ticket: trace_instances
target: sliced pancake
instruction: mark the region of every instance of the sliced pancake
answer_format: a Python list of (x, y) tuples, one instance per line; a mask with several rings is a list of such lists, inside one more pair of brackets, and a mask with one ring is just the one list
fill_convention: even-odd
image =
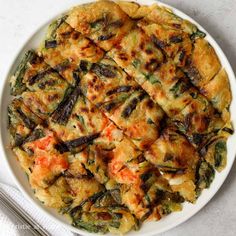
[(148, 93), (155, 102), (159, 104), (169, 117), (175, 121), (181, 132), (182, 132), (188, 136), (191, 143), (195, 145), (203, 144), (204, 139), (208, 138), (211, 136), (223, 127), (224, 123), (220, 116), (208, 100), (204, 96), (199, 93), (197, 89), (193, 87), (186, 77), (183, 72), (178, 69), (172, 61), (169, 61), (160, 67), (158, 71), (153, 74), (151, 81), (149, 80), (142, 84), (142, 88)]
[(139, 87), (137, 83), (128, 75), (109, 57), (106, 57), (98, 63), (93, 63), (89, 72), (82, 78), (80, 82), (80, 86), (83, 92), (88, 99), (94, 104), (105, 112), (109, 112), (124, 102), (130, 95), (132, 93)]
[(81, 163), (70, 159), (70, 153), (59, 153), (55, 147), (59, 142), (53, 133), (47, 129), (37, 126), (31, 136), (29, 136), (21, 147), (14, 148), (14, 152), (19, 160), (22, 167), (28, 176), (30, 184), (34, 191), (35, 195), (44, 205), (58, 209), (58, 210), (79, 204), (84, 200), (105, 188), (95, 180), (91, 174), (83, 167)]
[[(21, 95), (23, 101), (30, 109), (34, 113), (41, 118), (45, 119), (56, 109), (58, 104), (61, 102), (68, 87), (67, 83), (56, 71), (51, 68), (44, 62), (42, 57), (39, 56), (32, 50), (27, 53), (32, 56), (28, 56), (28, 60), (23, 59), (19, 67), (21, 68), (21, 78), (19, 81), (19, 77), (13, 76), (11, 82), (12, 90), (15, 90), (14, 94)], [(18, 89), (19, 85), (22, 89)]]
[(68, 178), (61, 175), (53, 184), (46, 188), (40, 188), (35, 191), (35, 195), (45, 206), (49, 207), (56, 208), (59, 212), (64, 214), (66, 210), (70, 209), (80, 204), (89, 197), (90, 197), (104, 189), (102, 185), (99, 184), (96, 180), (88, 176), (84, 175), (78, 178), (76, 177), (72, 177)]
[[(121, 143), (130, 146), (130, 154), (133, 155), (136, 149), (134, 145), (127, 140), (123, 135), (121, 131), (119, 130), (111, 123), (104, 131), (98, 139), (94, 140), (93, 144), (85, 149), (81, 152), (75, 154), (74, 158), (80, 160), (89, 171), (91, 171), (97, 180), (105, 185), (107, 189), (111, 191), (112, 195), (117, 202), (125, 204), (138, 218), (150, 211), (149, 209), (145, 207), (138, 204), (139, 201), (135, 195), (133, 198), (137, 199), (136, 202), (138, 209), (132, 208), (129, 202), (123, 202), (121, 192), (121, 185), (128, 184), (130, 183), (130, 175), (133, 175), (129, 169), (124, 167), (123, 173), (127, 172), (129, 175), (126, 180), (122, 179), (121, 175), (116, 172), (113, 167), (114, 163), (112, 162), (114, 154), (113, 155), (113, 150), (118, 150), (116, 149)], [(131, 155), (122, 155), (121, 158), (127, 158)], [(121, 160), (120, 167), (124, 166), (124, 161)], [(138, 214), (136, 214), (140, 211), (143, 211)], [(133, 156), (129, 157), (133, 159)], [(137, 153), (140, 154), (139, 150)]]
[(72, 8), (66, 21), (69, 24), (76, 30), (92, 40), (100, 47), (107, 51), (108, 51), (118, 43), (127, 32), (129, 32), (133, 25), (133, 23), (130, 19), (121, 9), (117, 4), (111, 1), (101, 1), (82, 5)]
[[(158, 170), (145, 159), (142, 153), (135, 148), (136, 147), (125, 139), (113, 150), (113, 157), (111, 161), (108, 165), (109, 174), (117, 183), (122, 184), (120, 190), (122, 202), (126, 205), (135, 216), (142, 221), (152, 218), (154, 220), (159, 220), (163, 215), (168, 214), (163, 208), (166, 203), (170, 208), (170, 212), (182, 209), (179, 203), (182, 202), (182, 198), (175, 199), (170, 187), (167, 181), (162, 178)], [(160, 208), (158, 212), (153, 211), (155, 207), (156, 208)], [(176, 205), (172, 209), (171, 206)]]
[(199, 160), (198, 154), (191, 144), (187, 140), (185, 137), (177, 132), (176, 128), (169, 126), (163, 132), (159, 139), (157, 139), (153, 145), (144, 154), (146, 159), (155, 165), (159, 169), (162, 174), (162, 176), (168, 180), (170, 185), (173, 190), (179, 192), (186, 200), (191, 202), (195, 202), (196, 198), (195, 174), (197, 165)]
[(66, 16), (53, 22), (49, 27), (46, 38), (43, 42), (39, 50), (42, 55), (44, 59), (48, 64), (62, 75), (70, 84), (74, 85), (79, 82), (80, 75), (82, 75), (87, 69), (88, 64), (99, 61), (103, 56), (103, 52), (93, 43), (88, 39), (83, 36), (72, 28), (65, 22)]
[(38, 79), (37, 79), (31, 84), (30, 85), (30, 89), (22, 93), (22, 98), (25, 104), (37, 115), (41, 118), (44, 119), (48, 118), (57, 107), (59, 104), (63, 99), (66, 92), (68, 88), (68, 85), (66, 81), (62, 79), (60, 75), (56, 72), (50, 69), (45, 72), (46, 73), (43, 72), (38, 74)]
[(227, 163), (227, 141), (228, 137), (234, 133), (234, 131), (232, 128), (231, 124), (228, 124), (223, 128), (214, 136), (210, 139), (208, 141), (202, 148), (199, 152), (204, 159), (219, 172), (221, 172), (225, 167)]
[(37, 55), (34, 50), (30, 50), (25, 53), (16, 69), (14, 74), (10, 79), (11, 94), (15, 96), (16, 95), (20, 95), (23, 91), (27, 90), (26, 82), (31, 80), (40, 73), (45, 71), (49, 69), (48, 65), (44, 63), (42, 58)]
[(216, 112), (216, 111), (207, 99), (201, 94), (197, 94), (193, 101), (183, 109), (180, 113), (176, 115), (173, 119), (178, 127), (183, 133), (187, 135), (189, 139), (192, 144), (199, 148), (207, 142), (212, 136), (216, 135), (218, 131), (224, 127), (225, 123), (221, 118), (220, 114)]
[(190, 34), (193, 38), (198, 37), (204, 37), (205, 35), (203, 32), (199, 31), (197, 27), (192, 23), (187, 20), (183, 19), (175, 14), (172, 10), (166, 7), (162, 6), (155, 4), (157, 5), (151, 6), (152, 9), (150, 13), (146, 15), (147, 16), (143, 19), (146, 21), (159, 24), (160, 25), (166, 25), (170, 27), (171, 28), (184, 31), (186, 33)]
[[(157, 169), (154, 168), (151, 164), (146, 161), (141, 152), (137, 149), (133, 143), (129, 141), (115, 125), (111, 123), (101, 134), (98, 138), (94, 140), (93, 144), (85, 149), (81, 152), (76, 154), (75, 158), (79, 159), (85, 166), (89, 170), (90, 170), (98, 181), (105, 184), (106, 188), (110, 190), (112, 195), (117, 202), (125, 204), (134, 215), (139, 219), (144, 220), (151, 216), (156, 220), (160, 219), (162, 215), (162, 201), (155, 205), (155, 201), (158, 197), (158, 189), (161, 188), (164, 192), (168, 192), (169, 196), (174, 196), (166, 180), (162, 179)], [(171, 211), (180, 210), (179, 201), (162, 196), (162, 200), (169, 204), (169, 207), (172, 203)], [(159, 207), (160, 212), (153, 214), (151, 206)]]
[(66, 95), (64, 99), (59, 105), (52, 115), (49, 122), (49, 126), (57, 135), (64, 143), (62, 144), (70, 150), (70, 151), (74, 151), (82, 148), (99, 136), (99, 133), (105, 128), (108, 123), (108, 119), (92, 104), (83, 96), (81, 91), (79, 87), (76, 87), (70, 90), (72, 91)]
[(9, 130), (11, 137), (11, 146), (13, 147), (21, 145), (24, 141), (32, 132), (37, 125), (42, 123), (43, 121), (30, 110), (23, 102), (21, 98), (15, 98), (8, 107)]
[(204, 156), (204, 159), (213, 166), (216, 170), (220, 172), (221, 171), (225, 168), (227, 162), (226, 143), (227, 137), (221, 136), (220, 135), (211, 139), (206, 145), (202, 151)]
[(112, 112), (109, 117), (119, 128), (123, 130), (126, 135), (131, 139), (136, 146), (142, 150), (147, 148), (158, 138), (159, 134), (160, 125), (161, 121), (164, 116), (163, 110), (149, 98), (149, 97), (143, 90), (139, 90), (134, 92), (124, 103)]
[(201, 88), (201, 93), (205, 95), (211, 102), (212, 104), (222, 115), (223, 120), (227, 121), (230, 120), (229, 113), (228, 109), (231, 102), (232, 98), (228, 76), (225, 70), (226, 69), (221, 69), (213, 79)]
[(117, 2), (116, 2), (120, 7), (127, 15), (133, 19), (139, 20), (140, 19), (148, 15), (155, 6), (155, 4), (151, 5), (152, 6), (140, 5), (136, 2), (123, 1), (119, 1)]
[(124, 138), (122, 131), (117, 128), (111, 121), (103, 130), (97, 138), (93, 140), (93, 141), (92, 145), (87, 146), (87, 148), (80, 152), (75, 154), (75, 158), (80, 160), (85, 166), (94, 176), (97, 180), (98, 181), (103, 184), (107, 184), (107, 183), (110, 179), (108, 175), (108, 170), (107, 165), (110, 160), (112, 157), (112, 151)]
[(191, 55), (192, 51), (192, 42), (190, 38), (190, 35), (184, 32), (180, 29), (175, 29), (167, 25), (161, 25), (153, 23), (149, 23), (143, 20), (143, 21), (139, 22), (139, 25), (145, 32), (150, 38), (156, 46), (161, 48), (169, 58), (173, 59), (176, 65), (180, 66), (178, 67), (182, 67), (185, 65), (187, 58)]
[[(78, 159), (77, 159), (73, 157), (75, 156), (70, 153), (65, 153), (68, 155), (68, 159), (69, 165), (68, 169), (63, 172), (63, 176), (68, 184), (71, 190), (70, 192), (72, 196), (71, 196), (73, 201), (72, 201), (70, 205), (70, 209), (71, 209), (79, 204), (80, 204), (89, 197), (99, 192), (104, 190), (104, 186), (103, 186), (96, 181), (92, 173), (84, 167), (83, 163)], [(65, 212), (66, 208), (61, 210)]]
[(211, 80), (219, 71), (221, 69), (221, 65), (217, 55), (214, 49), (213, 48), (205, 39), (200, 38), (195, 41), (194, 45), (194, 49), (192, 54), (188, 61), (184, 70), (187, 74), (193, 84), (199, 88), (201, 88)]
[(182, 71), (179, 70), (172, 61), (168, 61), (168, 62), (160, 66), (159, 70), (154, 73), (151, 78), (142, 84), (142, 88), (148, 93), (155, 102), (159, 104), (169, 117), (173, 117), (181, 111), (190, 103), (197, 92), (192, 86)]
[[(91, 232), (126, 232), (133, 228), (137, 228), (137, 221), (127, 208), (117, 203), (113, 198), (109, 191), (106, 191), (102, 185), (94, 179), (93, 175), (84, 166), (80, 160), (73, 157), (68, 153), (59, 153), (54, 147), (58, 140), (54, 138), (53, 134), (49, 131), (44, 129), (40, 131), (44, 137), (32, 137), (20, 148), (15, 148), (15, 152), (23, 168), (27, 171), (31, 185), (35, 192), (35, 196), (45, 205), (49, 207), (55, 208), (63, 214), (67, 214), (71, 219), (73, 224), (77, 227), (85, 229)], [(42, 128), (37, 127), (38, 130)]]
[(33, 189), (41, 188), (45, 188), (51, 185), (69, 166), (66, 154), (60, 154), (54, 147), (58, 141), (54, 134), (50, 131), (40, 126), (37, 126), (32, 133), (24, 142), (21, 147), (14, 149), (14, 153), (15, 152), (19, 159), (20, 163), (25, 163), (23, 167), (27, 174), (28, 174), (30, 183)]
[(113, 233), (123, 234), (131, 230), (137, 230), (143, 221), (158, 220), (173, 212), (181, 210), (183, 201), (194, 203), (203, 190), (210, 187), (216, 172), (221, 172), (227, 164), (227, 139), (234, 132), (230, 119), (229, 105), (232, 99), (228, 77), (211, 45), (203, 38), (207, 35), (190, 22), (177, 16), (171, 9), (156, 4), (150, 5), (140, 5), (134, 2), (102, 0), (77, 6), (50, 24), (43, 41), (37, 50), (30, 50), (24, 55), (10, 80), (11, 95), (15, 96), (8, 107), (10, 146), (27, 176), (35, 197), (46, 206), (57, 210), (68, 218), (73, 226), (91, 233)]
[(196, 176), (196, 193), (198, 197), (204, 189), (209, 188), (211, 184), (214, 179), (215, 175), (215, 171), (213, 167), (207, 162), (203, 159), (201, 159), (197, 167)]
[(103, 234), (108, 232), (115, 233), (125, 233), (133, 229), (136, 230), (138, 229), (138, 221), (130, 212), (125, 206), (119, 204), (114, 200), (110, 191), (100, 191), (90, 197), (84, 201), (79, 205), (71, 209), (68, 213), (72, 219), (73, 225), (79, 228), (84, 229), (92, 233), (101, 233)]
[(63, 176), (61, 176), (57, 178), (53, 184), (45, 188), (37, 188), (34, 192), (35, 196), (41, 203), (47, 207), (55, 208), (55, 209), (59, 210), (66, 207), (70, 205), (73, 200), (71, 193), (71, 189), (66, 180)]
[(113, 151), (125, 138), (121, 130), (116, 127), (111, 121), (103, 130), (97, 138), (93, 140), (93, 143), (80, 152), (75, 154), (73, 157), (81, 161), (86, 168), (90, 171), (99, 182), (107, 186), (111, 184), (109, 175), (108, 170), (108, 164), (111, 160), (113, 156)]
[(132, 77), (141, 85), (145, 80), (148, 80), (161, 64), (165, 61), (165, 57), (159, 48), (155, 46), (155, 45), (151, 40), (144, 32), (142, 29), (136, 28), (127, 34), (116, 47), (111, 50), (108, 54), (111, 57), (115, 60), (117, 64), (121, 67)]

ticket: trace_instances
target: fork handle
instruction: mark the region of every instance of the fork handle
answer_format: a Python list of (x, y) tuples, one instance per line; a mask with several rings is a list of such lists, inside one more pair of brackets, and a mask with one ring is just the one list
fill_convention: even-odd
[(4, 207), (8, 210), (19, 220), (28, 227), (26, 228), (29, 229), (34, 236), (49, 236), (51, 235), (47, 232), (40, 226), (36, 223), (21, 209), (11, 200), (3, 193), (1, 189), (0, 190), (0, 201)]

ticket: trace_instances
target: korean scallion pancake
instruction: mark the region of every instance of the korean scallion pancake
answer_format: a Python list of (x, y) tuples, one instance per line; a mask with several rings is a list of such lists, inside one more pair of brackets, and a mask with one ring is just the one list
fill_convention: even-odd
[(43, 121), (37, 116), (23, 103), (22, 99), (18, 98), (20, 99), (15, 98), (8, 107), (9, 126), (9, 130), (11, 135), (11, 143), (12, 147), (21, 145), (24, 141), (32, 132), (37, 125), (43, 123)]
[(173, 190), (178, 192), (187, 200), (193, 202), (196, 200), (196, 195), (195, 190), (196, 188), (195, 183), (195, 179), (196, 167), (199, 160), (198, 154), (194, 148), (190, 144), (184, 136), (178, 133), (175, 127), (169, 126), (164, 130), (159, 139), (157, 139), (153, 145), (145, 153), (145, 158), (159, 168), (159, 170), (163, 173), (163, 177), (167, 179)]
[(159, 220), (172, 212), (181, 210), (184, 200), (194, 204), (203, 190), (210, 187), (216, 172), (221, 172), (227, 164), (227, 139), (234, 132), (230, 119), (230, 105), (232, 98), (227, 70), (223, 68), (214, 49), (207, 40), (206, 34), (189, 21), (181, 18), (169, 9), (158, 5), (140, 5), (135, 2), (102, 0), (77, 6), (71, 9), (50, 24), (42, 41), (36, 50), (30, 50), (26, 52), (10, 79), (10, 91), (13, 98), (8, 107), (10, 146), (27, 175), (35, 196), (46, 206), (54, 208), (67, 217), (73, 226), (91, 233), (112, 233), (123, 234), (131, 230), (137, 230), (144, 221)]
[(191, 35), (198, 33), (198, 30), (196, 26), (192, 23), (187, 20), (183, 19), (175, 14), (169, 9), (165, 7), (156, 5), (151, 7), (152, 9), (150, 13), (145, 16), (147, 17), (144, 18), (146, 21), (156, 23), (162, 25), (166, 25), (174, 29), (181, 29), (182, 31), (187, 33)]
[(151, 11), (155, 6), (154, 4), (150, 6), (143, 5), (139, 5), (137, 2), (119, 1), (117, 3), (120, 7), (127, 15), (133, 19), (140, 19), (144, 17), (151, 12)]
[(50, 69), (45, 72), (38, 74), (38, 79), (36, 80), (31, 84), (29, 89), (22, 93), (22, 98), (25, 104), (29, 107), (30, 107), (33, 112), (41, 118), (44, 119), (48, 118), (54, 111), (63, 99), (66, 92), (68, 88), (68, 83), (63, 79), (61, 77), (58, 73)]
[(17, 157), (25, 164), (24, 168), (29, 177), (30, 183), (33, 189), (41, 188), (45, 188), (51, 185), (59, 175), (67, 169), (69, 165), (66, 154), (61, 154), (53, 147), (58, 141), (53, 132), (38, 125), (31, 134), (24, 142), (21, 147), (16, 148), (14, 152), (18, 155), (16, 156), (21, 155), (21, 157)]
[(107, 51), (109, 50), (117, 44), (127, 32), (129, 32), (133, 25), (132, 20), (122, 11), (118, 5), (111, 1), (101, 1), (90, 4), (86, 4), (72, 8), (66, 21), (69, 24), (79, 32), (89, 38), (93, 41), (100, 47)]
[(167, 25), (161, 25), (153, 23), (149, 23), (144, 21), (140, 21), (140, 26), (151, 39), (156, 46), (161, 48), (169, 58), (172, 58), (176, 64), (180, 67), (183, 67), (186, 63), (187, 58), (191, 55), (192, 51), (192, 42), (189, 34), (186, 33), (179, 29), (175, 29)]
[(226, 72), (225, 69), (221, 69), (214, 78), (201, 88), (201, 93), (203, 94), (210, 100), (212, 104), (222, 115), (223, 120), (227, 121), (230, 119), (228, 110), (230, 102), (231, 102), (232, 98), (228, 77)]
[(10, 81), (11, 94), (15, 96), (20, 94), (27, 89), (24, 80), (28, 80), (30, 78), (35, 76), (39, 71), (43, 71), (47, 69), (49, 67), (43, 62), (42, 58), (38, 57), (34, 50), (30, 50), (25, 53), (15, 71), (13, 75), (11, 76)]
[(77, 83), (79, 79), (79, 75), (84, 73), (86, 69), (84, 65), (85, 63), (96, 62), (100, 60), (103, 56), (103, 51), (98, 47), (94, 43), (77, 32), (66, 23), (64, 17), (52, 23), (49, 27), (46, 37), (41, 46), (38, 50), (45, 60), (49, 65), (60, 73), (69, 83), (73, 85)]
[(141, 150), (147, 148), (156, 140), (159, 135), (158, 131), (160, 128), (161, 121), (164, 115), (162, 109), (151, 100), (147, 95), (147, 94), (142, 91), (136, 91), (119, 107), (116, 109), (110, 118), (117, 126), (121, 128), (124, 132)]
[(165, 57), (159, 48), (155, 46), (155, 45), (147, 35), (140, 28), (136, 28), (130, 32), (122, 39), (120, 43), (107, 54), (114, 59), (119, 66), (120, 66), (131, 76), (140, 84), (141, 84), (152, 75), (153, 72), (156, 71), (159, 66), (165, 61)]
[(94, 139), (98, 137), (100, 132), (105, 128), (108, 123), (108, 119), (92, 104), (83, 96), (79, 87), (71, 88), (71, 92), (67, 94), (66, 98), (60, 103), (57, 109), (53, 113), (49, 122), (49, 126), (60, 138), (64, 143), (69, 150), (73, 150), (81, 147), (81, 148), (89, 143)]
[(80, 82), (80, 86), (83, 92), (88, 99), (94, 104), (98, 107), (104, 110), (104, 112), (108, 111), (109, 113), (110, 109), (109, 108), (113, 109), (120, 104), (126, 100), (135, 90), (139, 88), (139, 85), (127, 74), (109, 57), (105, 57), (104, 59), (97, 63), (93, 63), (88, 73), (82, 78)]
[(213, 48), (205, 39), (200, 38), (195, 41), (193, 48), (194, 47), (192, 54), (185, 68), (184, 69), (188, 76), (191, 80), (193, 84), (199, 88), (201, 88), (211, 80), (219, 71), (221, 67), (221, 65), (217, 56)]
[(182, 71), (177, 68), (173, 61), (169, 61), (161, 65), (158, 71), (154, 72), (151, 77), (142, 84), (142, 88), (149, 94), (154, 101), (160, 105), (169, 117), (173, 117), (181, 111), (190, 103), (197, 92), (192, 86)]

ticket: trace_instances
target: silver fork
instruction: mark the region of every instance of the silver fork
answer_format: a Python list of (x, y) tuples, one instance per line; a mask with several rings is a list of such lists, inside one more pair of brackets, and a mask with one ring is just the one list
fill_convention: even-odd
[(35, 222), (33, 220), (29, 214), (24, 211), (2, 191), (1, 187), (0, 189), (0, 203), (16, 217), (20, 222), (26, 226), (28, 230), (33, 234), (31, 235), (40, 236), (50, 236), (50, 234), (41, 226)]

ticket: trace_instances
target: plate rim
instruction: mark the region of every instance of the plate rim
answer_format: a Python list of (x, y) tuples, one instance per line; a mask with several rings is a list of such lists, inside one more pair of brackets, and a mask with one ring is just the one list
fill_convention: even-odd
[[(191, 17), (180, 10), (168, 4), (162, 3), (161, 1), (153, 0), (136, 0), (134, 1), (142, 5), (150, 5), (154, 3), (166, 7), (170, 9), (175, 13), (182, 18), (189, 20), (197, 26), (201, 30), (207, 34), (206, 38), (210, 43), (215, 50), (218, 56), (220, 61), (223, 65), (227, 72), (229, 77), (231, 91), (232, 95), (232, 99), (230, 111), (231, 115), (231, 122), (236, 124), (236, 120), (233, 120), (233, 116), (236, 112), (233, 113), (232, 107), (234, 102), (236, 109), (236, 88), (235, 75), (233, 70), (226, 56), (220, 46), (207, 30), (203, 27)], [(59, 219), (50, 212), (48, 207), (45, 207), (34, 198), (28, 193), (23, 185), (15, 175), (10, 163), (8, 159), (8, 155), (6, 151), (7, 147), (3, 144), (3, 135), (2, 128), (3, 124), (2, 120), (4, 115), (1, 115), (0, 118), (1, 125), (0, 130), (0, 153), (5, 162), (9, 172), (13, 179), (19, 189), (32, 205), (36, 206), (39, 211), (48, 216), (54, 221), (55, 221), (71, 231), (83, 235), (96, 235), (85, 231), (81, 230), (74, 227), (68, 223), (66, 223)], [(135, 231), (135, 235), (140, 235), (151, 236), (165, 232), (183, 223), (189, 219), (202, 209), (215, 195), (219, 190), (227, 177), (233, 165), (235, 159), (236, 149), (234, 150), (234, 157), (227, 164), (224, 170), (224, 176), (220, 172), (221, 177), (220, 181), (215, 188), (211, 192), (209, 197), (200, 204), (195, 203), (193, 212), (183, 217), (179, 220), (161, 229), (156, 229), (156, 231), (140, 234), (139, 231)], [(3, 80), (0, 86), (0, 111), (2, 111), (4, 97), (3, 99), (4, 87), (8, 86), (9, 76), (15, 66), (15, 63), (21, 54), (24, 49), (34, 36), (44, 28), (54, 19), (68, 11), (74, 5), (68, 4), (68, 8), (55, 14), (49, 19), (44, 20), (37, 29), (33, 31), (16, 52), (10, 63), (9, 62), (7, 73), (3, 76)], [(96, 2), (92, 0), (77, 0), (76, 5), (80, 5), (84, 3)], [(227, 162), (228, 160), (229, 152), (233, 151), (228, 149), (228, 141), (227, 144)], [(236, 136), (236, 133), (229, 138)], [(130, 233), (126, 234), (130, 236)], [(106, 235), (112, 235), (111, 233)], [(213, 183), (215, 182), (215, 178)]]

